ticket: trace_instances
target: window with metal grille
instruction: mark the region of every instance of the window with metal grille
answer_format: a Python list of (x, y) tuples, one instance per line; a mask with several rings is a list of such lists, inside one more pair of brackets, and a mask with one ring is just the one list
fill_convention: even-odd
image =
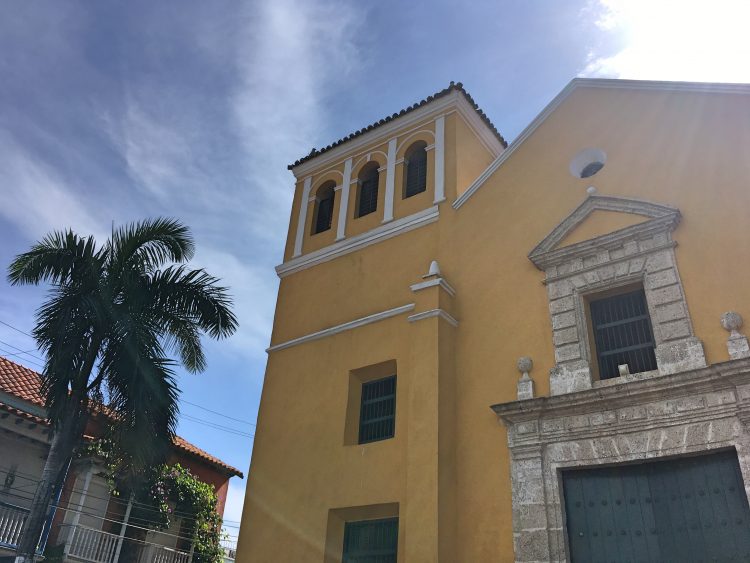
[(354, 522), (345, 523), (343, 554), (343, 563), (397, 563), (398, 517), (385, 519)]
[(362, 384), (360, 411), (359, 440), (360, 444), (391, 438), (394, 436), (395, 427), (396, 375)]
[(357, 218), (371, 213), (377, 210), (378, 190), (379, 178), (378, 165), (375, 163), (362, 171), (359, 180), (359, 193)]
[(652, 328), (644, 291), (642, 288), (638, 290), (596, 300), (590, 301), (590, 312), (598, 362), (600, 379), (606, 379), (619, 376), (618, 365), (628, 364), (630, 373), (638, 373), (657, 369)]
[(335, 193), (334, 185), (323, 187), (318, 191), (315, 204), (316, 205), (314, 227), (313, 234), (315, 234), (329, 230), (332, 224)]
[(404, 198), (410, 197), (426, 190), (427, 162), (426, 143), (422, 142), (417, 142), (406, 152), (405, 163), (406, 170), (405, 175), (405, 181)]

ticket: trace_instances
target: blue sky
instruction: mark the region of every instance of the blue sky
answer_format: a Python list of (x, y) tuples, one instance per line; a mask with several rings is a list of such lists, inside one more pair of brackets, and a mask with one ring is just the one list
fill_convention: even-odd
[[(346, 2), (339, 0), (196, 1), (58, 2), (17, 2), (0, 17), (0, 263), (5, 269), (13, 257), (50, 230), (70, 227), (103, 240), (113, 225), (159, 214), (179, 218), (193, 228), (198, 247), (195, 261), (231, 286), (241, 327), (235, 337), (219, 343), (207, 341), (208, 369), (203, 375), (180, 377), (183, 399), (251, 423), (256, 419), (278, 281), (272, 267), (281, 261), (294, 180), (285, 165), (303, 155), (444, 88), (452, 80), (461, 81), (509, 141), (575, 76), (731, 81), (750, 81), (748, 38), (743, 26), (750, 14), (742, 1), (716, 0), (708, 11), (703, 3), (680, 0), (474, 1), (457, 7), (454, 2)], [(246, 472), (253, 439), (183, 418), (179, 434)], [(0, 280), (0, 321), (29, 333), (44, 288), (12, 288)], [(34, 342), (26, 335), (0, 323), (0, 355), (33, 350)], [(222, 418), (185, 403), (182, 413), (251, 434), (255, 427)], [(234, 478), (226, 514), (229, 521), (239, 521), (245, 482)], [(33, 352), (9, 357), (36, 369), (39, 361)]]

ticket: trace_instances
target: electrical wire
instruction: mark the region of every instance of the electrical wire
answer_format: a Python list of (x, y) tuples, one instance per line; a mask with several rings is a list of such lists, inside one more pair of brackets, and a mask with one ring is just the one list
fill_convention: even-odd
[[(31, 487), (36, 487), (41, 483), (41, 479), (28, 473), (16, 470), (15, 474), (31, 484), (16, 486), (12, 489), (24, 492), (29, 493), (32, 491), (25, 490)], [(126, 507), (130, 502), (112, 495), (105, 497), (93, 494), (90, 490), (86, 492), (86, 496), (93, 499), (109, 501), (119, 504)], [(132, 501), (132, 505), (140, 510), (149, 511), (160, 513), (159, 510), (148, 504), (136, 501)], [(189, 513), (177, 511), (171, 513), (183, 519), (194, 521), (196, 518)], [(74, 486), (68, 490), (71, 494), (76, 493), (80, 495), (84, 493), (82, 489), (78, 489)], [(0, 466), (0, 472), (8, 473), (13, 469), (6, 467)], [(239, 521), (225, 520), (221, 522), (230, 522), (239, 524)], [(230, 527), (240, 527), (238, 526), (227, 526)]]
[(203, 410), (230, 420), (252, 426), (256, 426), (256, 424), (248, 421), (232, 417), (205, 407), (199, 404), (188, 401), (183, 399), (181, 402), (190, 405), (194, 406)]

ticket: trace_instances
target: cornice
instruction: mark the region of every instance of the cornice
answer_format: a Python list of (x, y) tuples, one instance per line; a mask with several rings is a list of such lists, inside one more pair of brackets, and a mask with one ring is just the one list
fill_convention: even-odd
[(493, 405), (490, 407), (505, 424), (513, 424), (521, 421), (570, 416), (578, 414), (596, 412), (606, 406), (607, 411), (672, 398), (676, 399), (691, 394), (714, 391), (721, 388), (730, 388), (747, 383), (750, 372), (750, 358), (724, 362), (695, 370), (628, 381), (621, 384), (594, 388), (567, 394), (521, 400)]
[(314, 158), (295, 166), (291, 170), (297, 181), (317, 170), (340, 161), (350, 154), (354, 154), (358, 151), (370, 145), (383, 143), (403, 129), (438, 116), (458, 106), (459, 99), (464, 97), (457, 89), (448, 94), (432, 101), (432, 102), (403, 115), (370, 131), (360, 135), (324, 152)]
[[(550, 266), (557, 265), (575, 258), (591, 255), (598, 250), (609, 250), (620, 247), (627, 242), (647, 237), (660, 232), (671, 232), (677, 225), (678, 219), (674, 217), (665, 217), (644, 222), (568, 246), (535, 255), (528, 255), (530, 259), (538, 269), (544, 271)], [(651, 247), (647, 253), (651, 253), (662, 248), (672, 247), (677, 244), (673, 241), (668, 241), (667, 243), (658, 247)], [(632, 258), (632, 254), (626, 258)]]
[(439, 219), (439, 209), (436, 205), (429, 208), (399, 219), (389, 222), (367, 232), (345, 239), (323, 248), (297, 257), (275, 267), (277, 274), (280, 278), (331, 260), (404, 233), (432, 223)]

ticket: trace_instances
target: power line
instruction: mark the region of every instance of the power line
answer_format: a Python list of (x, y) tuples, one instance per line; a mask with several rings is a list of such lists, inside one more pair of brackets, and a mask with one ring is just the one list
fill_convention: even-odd
[(25, 351), (20, 348), (2, 340), (0, 340), (0, 344), (1, 343), (16, 350), (20, 353), (26, 354), (35, 358), (39, 360), (44, 361), (44, 359), (37, 355), (29, 353), (32, 351)]
[[(26, 472), (20, 472), (16, 470), (15, 475), (31, 483), (13, 487), (13, 490), (27, 493), (32, 492), (26, 489), (30, 487), (37, 487), (42, 480)], [(103, 500), (126, 506), (131, 502), (112, 495), (105, 497), (94, 494), (89, 490), (86, 493), (86, 497), (99, 500)], [(159, 509), (155, 508), (151, 505), (137, 501), (132, 501), (133, 506), (143, 511), (160, 513)], [(184, 520), (195, 521), (198, 519), (189, 513), (180, 511), (175, 511), (171, 514)], [(76, 493), (82, 496), (83, 490), (75, 487), (75, 485), (69, 489), (70, 494)], [(0, 471), (9, 472), (10, 468), (0, 466)], [(221, 522), (234, 523), (239, 524), (239, 521), (226, 520)], [(234, 526), (230, 524), (226, 524), (227, 527), (237, 528), (240, 526)], [(149, 522), (153, 522), (152, 520), (137, 518)], [(26, 498), (19, 495), (15, 495), (21, 498)]]
[[(23, 362), (26, 363), (32, 364), (39, 367), (43, 369), (45, 367), (41, 364), (31, 359), (25, 357), (23, 358), (18, 358), (18, 360)], [(8, 350), (1, 348), (0, 347), (0, 351), (2, 351), (4, 355), (9, 356), (18, 356), (19, 354), (14, 353)]]
[(212, 410), (201, 405), (182, 399), (181, 402), (194, 406), (203, 410), (230, 420), (253, 426), (256, 426), (256, 424), (248, 421), (232, 417), (224, 414), (217, 411)]
[(35, 338), (31, 334), (19, 329), (12, 325), (8, 323), (1, 320), (0, 319), (0, 324), (4, 325), (10, 328), (15, 331), (25, 335), (31, 338)]
[(201, 423), (211, 428), (226, 432), (232, 434), (245, 437), (254, 437), (254, 434), (233, 428), (225, 426), (219, 424), (186, 414), (182, 414), (181, 418), (187, 419), (188, 421)]

